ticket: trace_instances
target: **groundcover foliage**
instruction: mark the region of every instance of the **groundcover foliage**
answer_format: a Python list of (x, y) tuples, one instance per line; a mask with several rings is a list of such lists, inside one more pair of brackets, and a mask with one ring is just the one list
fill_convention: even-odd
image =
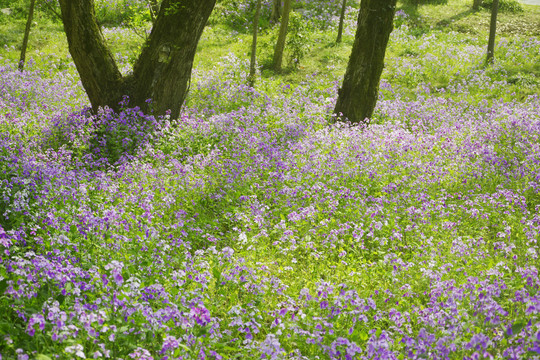
[(399, 27), (393, 32), (376, 115), (369, 127), (329, 124), (340, 79), (324, 73), (306, 75), (299, 84), (285, 84), (271, 77), (259, 80), (255, 89), (246, 85), (248, 61), (231, 53), (208, 68), (195, 68), (189, 98), (179, 119), (155, 118), (130, 107), (127, 98), (119, 115), (106, 110), (91, 115), (73, 68), (41, 60), (18, 73), (15, 62), (2, 59), (0, 105), (0, 348), (1, 359), (226, 359), (230, 358), (295, 359), (540, 359), (540, 280), (538, 274), (540, 215), (540, 102), (537, 76), (526, 67), (540, 62), (540, 41), (534, 37), (503, 38), (498, 45), (496, 67), (482, 67), (484, 43), (474, 36), (436, 29), (420, 34), (410, 25), (407, 14), (399, 13)]

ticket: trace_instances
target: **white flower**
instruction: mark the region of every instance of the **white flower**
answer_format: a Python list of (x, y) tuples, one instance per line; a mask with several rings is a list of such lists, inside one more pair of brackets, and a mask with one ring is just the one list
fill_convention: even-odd
[(245, 244), (247, 241), (247, 236), (243, 231), (239, 236), (239, 238), (238, 239), (241, 244)]
[(85, 359), (86, 357), (83, 351), (83, 346), (80, 344), (74, 344), (76, 345), (69, 346), (65, 348), (65, 350), (67, 353), (74, 354), (79, 357)]

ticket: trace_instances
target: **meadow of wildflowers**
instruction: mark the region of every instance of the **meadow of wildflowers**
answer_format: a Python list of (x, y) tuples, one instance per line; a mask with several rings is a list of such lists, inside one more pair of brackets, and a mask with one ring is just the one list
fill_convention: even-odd
[(398, 15), (399, 26), (391, 36), (390, 54), (407, 44), (406, 55), (388, 58), (376, 113), (369, 127), (329, 123), (340, 79), (324, 73), (310, 74), (299, 84), (285, 84), (274, 78), (261, 78), (254, 89), (246, 85), (248, 60), (232, 54), (214, 62), (214, 68), (195, 68), (189, 98), (179, 119), (155, 118), (129, 107), (129, 98), (118, 115), (105, 109), (93, 115), (72, 65), (55, 66), (56, 61), (31, 60), (21, 74), (12, 61), (0, 59), (0, 359), (483, 359), (540, 359), (540, 234), (540, 96), (520, 91), (538, 84), (506, 72), (505, 63), (540, 64), (540, 40), (536, 37), (500, 38), (495, 68), (483, 68), (483, 42), (471, 35), (435, 30), (418, 35), (407, 25), (406, 14)]

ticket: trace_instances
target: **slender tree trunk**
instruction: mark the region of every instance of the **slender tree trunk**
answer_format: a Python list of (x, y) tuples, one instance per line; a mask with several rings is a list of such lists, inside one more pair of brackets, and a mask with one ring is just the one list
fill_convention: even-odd
[(491, 65), (494, 61), (494, 52), (496, 32), (497, 19), (498, 9), (499, 0), (493, 0), (491, 15), (490, 31), (488, 43), (487, 55), (486, 62)]
[(275, 48), (273, 60), (273, 66), (274, 70), (278, 72), (281, 71), (282, 61), (286, 38), (289, 19), (291, 0), (285, 0), (284, 6), (278, 38)]
[[(172, 118), (177, 117), (186, 96), (191, 75), (193, 60), (198, 42), (208, 18), (217, 0), (163, 0), (151, 33), (135, 65), (131, 76), (123, 77), (119, 70), (96, 22), (93, 0), (60, 0), (63, 21), (70, 51), (94, 111), (101, 106), (109, 106), (117, 111), (124, 94), (130, 97), (130, 106), (140, 106), (143, 111), (153, 110), (155, 115), (163, 115), (170, 111)], [(147, 99), (152, 99), (152, 106), (147, 103)]]
[(20, 58), (18, 66), (19, 71), (23, 72), (25, 61), (26, 53), (28, 42), (33, 16), (35, 4), (35, 0), (31, 0), (30, 3), (29, 12), (25, 29), (20, 56)]
[(473, 3), (473, 9), (474, 11), (478, 11), (480, 8), (480, 6), (482, 2), (482, 0), (474, 0)]
[(338, 31), (337, 40), (336, 38), (336, 43), (340, 43), (342, 39), (342, 35), (343, 29), (344, 19), (347, 1), (348, 0), (343, 0), (342, 2), (342, 6), (340, 16)]
[(256, 60), (257, 38), (260, 12), (262, 0), (258, 0), (257, 2), (254, 20), (253, 21), (253, 34), (251, 50), (250, 68), (250, 72), (248, 77), (248, 81), (251, 87), (254, 86), (256, 70)]
[(279, 20), (281, 16), (281, 0), (273, 0), (272, 11), (270, 21), (273, 23), (277, 23)]
[(362, 0), (357, 23), (357, 29), (354, 43), (342, 86), (338, 92), (338, 98), (334, 112), (341, 121), (347, 119), (354, 123), (363, 122), (372, 116), (377, 100), (380, 77), (383, 70), (385, 53), (390, 34), (393, 28), (393, 19), (397, 0)]

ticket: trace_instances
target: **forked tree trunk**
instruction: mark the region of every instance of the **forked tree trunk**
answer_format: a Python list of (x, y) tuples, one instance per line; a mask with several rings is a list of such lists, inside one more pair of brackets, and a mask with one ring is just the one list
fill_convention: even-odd
[[(94, 110), (102, 106), (109, 106), (117, 111), (124, 95), (130, 96), (130, 106), (139, 106), (145, 111), (152, 110), (155, 115), (162, 115), (170, 111), (172, 118), (177, 117), (187, 94), (196, 47), (208, 18), (217, 0), (163, 0), (150, 35), (141, 53), (134, 66), (133, 75), (124, 78), (120, 72), (96, 22), (93, 0), (60, 0), (61, 11), (70, 52), (77, 68), (82, 82)], [(152, 100), (151, 106), (147, 102), (148, 98)]]
[(273, 60), (273, 66), (274, 70), (279, 72), (281, 70), (283, 55), (285, 44), (288, 26), (291, 0), (285, 0), (283, 12), (280, 26), (279, 33), (275, 48)]
[(343, 29), (344, 19), (347, 1), (348, 0), (343, 0), (342, 2), (342, 6), (340, 16), (338, 31), (337, 40), (336, 38), (336, 43), (340, 43), (342, 39), (342, 35)]
[(251, 50), (250, 68), (250, 72), (248, 78), (249, 86), (253, 87), (255, 82), (256, 66), (256, 60), (257, 38), (259, 21), (260, 11), (262, 3), (262, 0), (257, 0), (255, 15), (253, 22), (253, 34)]
[(351, 54), (342, 86), (338, 92), (338, 97), (334, 112), (340, 120), (347, 119), (353, 123), (363, 122), (372, 116), (377, 100), (380, 77), (383, 70), (385, 53), (390, 34), (393, 28), (393, 19), (397, 0), (362, 0), (357, 23), (357, 29)]
[(473, 10), (478, 11), (480, 8), (480, 6), (482, 2), (482, 0), (474, 0), (473, 3)]
[(494, 61), (494, 52), (496, 32), (497, 19), (499, 0), (493, 0), (492, 8), (491, 13), (490, 31), (489, 35), (486, 62), (491, 65)]
[(30, 3), (29, 12), (26, 25), (21, 49), (20, 58), (18, 66), (19, 71), (23, 72), (25, 61), (26, 53), (28, 42), (33, 16), (35, 4), (35, 0), (31, 0)]
[(271, 22), (274, 23), (278, 22), (281, 16), (281, 0), (273, 0), (272, 7), (272, 11), (270, 19)]

